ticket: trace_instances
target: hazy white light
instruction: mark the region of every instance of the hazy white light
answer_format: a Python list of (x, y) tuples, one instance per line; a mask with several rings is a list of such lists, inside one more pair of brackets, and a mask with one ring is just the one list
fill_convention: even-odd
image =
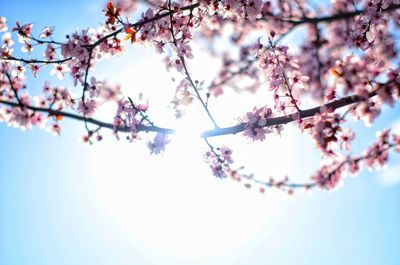
[[(109, 217), (111, 225), (116, 226), (120, 233), (126, 235), (133, 244), (145, 247), (154, 255), (166, 255), (175, 259), (208, 258), (235, 252), (240, 247), (257, 240), (259, 233), (265, 232), (285, 208), (288, 200), (287, 195), (279, 191), (268, 191), (264, 196), (255, 189), (248, 190), (241, 184), (228, 179), (221, 180), (212, 176), (209, 166), (203, 162), (203, 154), (208, 148), (198, 134), (213, 127), (203, 110), (196, 101), (187, 108), (188, 115), (178, 122), (168, 116), (166, 110), (168, 99), (172, 98), (171, 91), (174, 87), (160, 66), (159, 57), (153, 60), (146, 60), (117, 74), (125, 89), (127, 95), (143, 90), (145, 96), (156, 100), (150, 107), (158, 125), (166, 125), (177, 129), (177, 134), (172, 136), (172, 142), (167, 145), (165, 154), (158, 156), (150, 155), (146, 145), (141, 143), (131, 144), (115, 141), (114, 137), (90, 148), (93, 188), (98, 203)], [(237, 166), (249, 165), (248, 172), (253, 172), (262, 177), (270, 174), (279, 178), (292, 171), (292, 137), (290, 133), (283, 138), (271, 135), (268, 141), (261, 144), (249, 144), (248, 140), (238, 136), (210, 139), (218, 146), (225, 144), (233, 149)], [(210, 103), (213, 112), (225, 123), (234, 124), (236, 115), (242, 115), (253, 107), (247, 99), (255, 95), (243, 94), (240, 101), (229, 95), (222, 100), (214, 100)], [(149, 67), (152, 71), (144, 71), (145, 66)], [(144, 139), (154, 136), (143, 134)], [(258, 106), (264, 102), (260, 96)], [(133, 80), (132, 73), (139, 73)], [(154, 73), (161, 74), (155, 78)]]
[(141, 244), (152, 251), (177, 258), (205, 258), (220, 255), (239, 247), (256, 238), (258, 234), (266, 228), (279, 209), (285, 208), (286, 195), (279, 193), (271, 192), (265, 197), (254, 190), (246, 190), (243, 186), (228, 179), (220, 180), (212, 176), (208, 167), (203, 163), (200, 150), (204, 150), (203, 142), (194, 140), (190, 141), (184, 138), (173, 141), (163, 156), (154, 156), (148, 155), (148, 151), (138, 145), (126, 144), (117, 145), (113, 142), (92, 147), (92, 181), (97, 200), (121, 232), (129, 236), (132, 241)]

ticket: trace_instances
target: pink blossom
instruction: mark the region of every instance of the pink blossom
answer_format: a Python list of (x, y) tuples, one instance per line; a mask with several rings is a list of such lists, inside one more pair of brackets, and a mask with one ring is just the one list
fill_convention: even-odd
[(232, 150), (229, 148), (225, 146), (218, 149), (219, 148), (217, 148), (221, 154), (222, 157), (224, 161), (230, 164), (233, 163), (233, 160), (231, 156), (232, 154)]
[[(25, 78), (24, 77), (25, 69), (24, 65), (23, 67), (18, 61), (16, 64), (15, 62), (14, 69), (12, 71), (12, 75), (21, 79)], [(18, 79), (15, 79), (15, 81), (18, 81)]]
[(47, 122), (47, 118), (45, 118), (43, 114), (38, 112), (34, 112), (32, 116), (31, 117), (31, 121), (32, 125), (37, 126), (42, 129), (45, 128), (46, 122)]
[[(14, 41), (12, 39), (11, 33), (9, 32), (7, 32), (2, 35), (2, 41), (3, 43), (2, 48), (9, 48), (13, 47), (14, 43)], [(12, 53), (11, 51), (10, 53)]]
[[(303, 129), (308, 131), (313, 138), (318, 149), (324, 154), (330, 156), (334, 154), (333, 148), (334, 148), (338, 139), (338, 134), (341, 130), (340, 123), (344, 122), (337, 113), (323, 113), (316, 115), (312, 118), (303, 121), (301, 125)], [(346, 137), (351, 137), (351, 134), (345, 135), (346, 142), (343, 146), (345, 147), (351, 139)]]
[(13, 31), (17, 31), (20, 36), (25, 37), (29, 36), (31, 33), (33, 24), (25, 24), (21, 26), (17, 20), (16, 25), (16, 27), (11, 30)]
[(102, 85), (100, 93), (100, 96), (106, 101), (116, 101), (121, 93), (121, 89), (120, 85), (112, 85), (106, 82), (105, 81)]
[(385, 130), (377, 133), (378, 142), (374, 143), (366, 150), (365, 155), (364, 163), (370, 168), (379, 168), (386, 164), (388, 160), (389, 150), (389, 142), (390, 132), (389, 130)]
[(6, 18), (4, 17), (0, 17), (0, 32), (3, 32), (8, 30), (6, 23)]
[(53, 45), (51, 44), (47, 44), (46, 51), (45, 49), (44, 55), (45, 59), (50, 60), (48, 61), (54, 60), (55, 56), (55, 49)]
[(21, 48), (22, 52), (26, 53), (31, 54), (33, 50), (33, 46), (30, 42), (26, 41), (24, 41), (24, 43), (22, 47)]
[(316, 184), (319, 188), (326, 189), (330, 190), (336, 188), (342, 178), (342, 176), (344, 168), (342, 162), (341, 162), (337, 160), (333, 160), (331, 163), (324, 165), (312, 176), (312, 180), (314, 180)]
[(52, 35), (55, 28), (56, 27), (44, 27), (42, 30), (42, 31), (39, 36), (41, 38), (47, 38), (51, 36)]
[[(118, 107), (115, 116), (114, 115), (113, 129), (115, 136), (119, 139), (118, 131), (117, 129), (121, 127), (129, 129), (131, 133), (130, 141), (137, 139), (137, 126), (142, 122), (135, 116), (139, 114), (139, 110), (136, 106), (132, 105), (131, 101), (124, 99), (122, 99), (118, 101)], [(145, 110), (141, 110), (143, 114), (143, 112)]]
[(181, 59), (176, 58), (171, 61), (170, 60), (169, 67), (173, 67), (179, 72), (184, 72), (184, 67), (183, 63)]
[(61, 132), (61, 128), (59, 124), (58, 123), (54, 123), (50, 125), (47, 129), (47, 131), (51, 133), (55, 136), (60, 136)]
[(170, 141), (166, 135), (162, 133), (157, 133), (153, 141), (148, 142), (148, 144), (147, 145), (150, 150), (150, 153), (153, 154), (158, 154), (164, 151), (165, 149), (165, 147)]
[(98, 106), (97, 101), (93, 99), (89, 99), (91, 100), (86, 100), (85, 102), (79, 101), (77, 111), (82, 114), (86, 115), (88, 117), (94, 116), (93, 115), (96, 110)]
[(252, 112), (248, 112), (243, 120), (245, 123), (246, 121), (245, 127), (246, 129), (243, 134), (253, 140), (258, 140), (262, 141), (265, 140), (267, 134), (272, 132), (272, 128), (265, 127), (266, 125), (267, 119), (271, 117), (272, 113), (271, 109), (267, 107), (263, 107), (259, 108), (254, 107), (253, 111)]
[(29, 67), (32, 72), (33, 77), (36, 78), (38, 77), (38, 73), (40, 69), (40, 66), (36, 64), (30, 64)]
[(339, 139), (340, 141), (340, 148), (347, 150), (350, 150), (351, 145), (351, 141), (354, 140), (355, 136), (355, 135), (351, 130), (350, 128), (346, 128), (346, 131), (341, 134)]
[(398, 134), (392, 134), (392, 140), (394, 147), (394, 149), (395, 151), (400, 153), (400, 135)]
[(190, 46), (186, 43), (181, 42), (181, 43), (178, 44), (178, 56), (181, 57), (185, 57), (189, 59), (192, 59), (193, 57), (192, 50)]
[(45, 81), (44, 85), (43, 86), (43, 92), (46, 96), (46, 94), (50, 94), (52, 90), (51, 85), (50, 87), (50, 83), (49, 81)]
[(364, 101), (360, 103), (356, 106), (355, 112), (355, 116), (359, 119), (363, 119), (365, 123), (367, 126), (371, 126), (373, 121), (380, 113), (381, 112), (379, 106), (375, 102), (371, 101)]
[(205, 162), (209, 164), (210, 168), (212, 171), (213, 175), (219, 178), (225, 178), (230, 170), (230, 166), (233, 162), (233, 160), (231, 156), (232, 152), (232, 150), (227, 147), (223, 147), (219, 148), (216, 148), (206, 152), (204, 158), (205, 156)]
[(138, 8), (138, 5), (136, 1), (126, 0), (115, 0), (111, 1), (115, 4), (116, 8), (118, 8), (122, 10), (123, 12), (128, 14), (134, 11)]
[(53, 69), (50, 71), (50, 75), (52, 75), (56, 74), (57, 78), (61, 80), (64, 78), (64, 74), (65, 72), (69, 72), (69, 68), (66, 65), (62, 64), (55, 64)]

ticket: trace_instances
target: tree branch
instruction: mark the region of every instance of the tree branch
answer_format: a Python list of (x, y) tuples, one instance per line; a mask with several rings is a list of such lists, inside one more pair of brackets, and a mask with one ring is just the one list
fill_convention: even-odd
[(31, 59), (18, 58), (11, 56), (9, 57), (1, 57), (0, 60), (7, 61), (19, 61), (27, 64), (34, 63), (52, 64), (54, 63), (57, 64), (66, 62), (72, 60), (72, 57), (67, 58), (59, 60), (48, 60), (50, 61), (45, 60)]
[[(364, 13), (367, 11), (365, 10), (356, 10), (358, 11), (350, 12), (346, 12), (335, 14), (329, 16), (315, 17), (302, 17), (297, 20), (295, 18), (283, 19), (285, 18), (279, 19), (283, 22), (286, 22), (294, 25), (309, 24), (328, 23), (333, 22), (339, 20), (348, 19)], [(381, 11), (384, 12), (388, 12), (393, 11), (400, 8), (400, 4), (392, 4), (387, 8)], [(277, 17), (272, 16), (275, 18)]]
[[(377, 91), (386, 84), (381, 84), (379, 88), (369, 93), (367, 99), (358, 95), (352, 95), (341, 98), (320, 106), (304, 110), (303, 109), (299, 118), (306, 118), (314, 116), (316, 114), (321, 112), (321, 107), (332, 110), (333, 111), (343, 107), (369, 99), (377, 95)], [(28, 109), (45, 113), (52, 115), (60, 115), (80, 121), (86, 121), (91, 124), (101, 126), (101, 127), (113, 130), (114, 126), (115, 125), (91, 118), (86, 118), (82, 116), (66, 112), (54, 110), (49, 108), (43, 108), (25, 105), (24, 106)], [(214, 129), (205, 131), (200, 135), (202, 138), (206, 138), (239, 133), (244, 131), (246, 123), (243, 123), (228, 127)], [(267, 119), (265, 127), (286, 124), (298, 120), (294, 117), (298, 117), (298, 113), (293, 113), (289, 115), (276, 117)], [(138, 131), (153, 132), (160, 132), (166, 134), (173, 134), (177, 131), (173, 129), (155, 126), (139, 125), (137, 129)], [(17, 107), (21, 104), (0, 99), (0, 103), (13, 107)], [(117, 131), (122, 132), (131, 132), (131, 127), (117, 127)]]
[[(335, 110), (355, 103), (360, 102), (373, 97), (377, 95), (377, 90), (370, 92), (366, 98), (362, 97), (358, 95), (352, 95), (341, 98), (320, 106), (300, 111), (300, 119), (311, 117), (316, 114), (321, 112), (321, 107), (334, 111)], [(246, 123), (242, 123), (237, 125), (228, 127), (211, 130), (206, 131), (201, 134), (201, 137), (205, 138), (218, 136), (230, 134), (235, 134), (241, 132), (245, 130)], [(265, 127), (277, 125), (281, 125), (289, 123), (298, 120), (298, 113), (293, 113), (291, 114), (267, 119)]]
[[(65, 117), (79, 121), (86, 122), (90, 124), (99, 126), (103, 128), (114, 130), (114, 124), (104, 122), (96, 119), (84, 117), (82, 116), (67, 112), (54, 110), (50, 108), (43, 108), (39, 107), (29, 106), (25, 104), (24, 107), (31, 110), (46, 113), (50, 116), (60, 115)], [(137, 131), (150, 132), (160, 132), (166, 134), (174, 134), (175, 130), (167, 128), (164, 128), (156, 126), (138, 125), (137, 127)], [(0, 103), (6, 105), (13, 107), (20, 107), (20, 103), (11, 102), (0, 99)], [(131, 132), (133, 128), (129, 127), (120, 127), (115, 128), (119, 132)]]

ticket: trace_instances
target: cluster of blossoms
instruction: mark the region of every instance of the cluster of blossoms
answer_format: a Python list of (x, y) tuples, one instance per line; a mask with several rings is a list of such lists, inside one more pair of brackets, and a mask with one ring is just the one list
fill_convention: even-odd
[(254, 21), (261, 16), (263, 9), (268, 8), (268, 4), (263, 2), (262, 0), (248, 0), (238, 1), (234, 0), (212, 1), (206, 1), (202, 1), (209, 6), (211, 5), (212, 7), (210, 11), (213, 12), (221, 12), (224, 16), (228, 17), (233, 20), (246, 19), (252, 21)]
[[(198, 4), (194, 4), (189, 1), (172, 1), (167, 3), (163, 2), (158, 4), (155, 0), (153, 7), (149, 7), (146, 11), (142, 13), (140, 20), (136, 23), (124, 22), (120, 15), (124, 8), (120, 6), (126, 1), (118, 1), (115, 6), (110, 2), (105, 10), (107, 19), (105, 24), (115, 28), (119, 24), (123, 27), (123, 31), (126, 35), (124, 40), (130, 40), (131, 43), (139, 42), (143, 44), (152, 44), (155, 48), (157, 52), (167, 55), (165, 61), (167, 69), (173, 68), (180, 72), (184, 72), (185, 66), (184, 60), (193, 58), (192, 49), (189, 43), (192, 39), (192, 31), (199, 26), (203, 15), (204, 11), (200, 9)], [(187, 95), (187, 90), (181, 90), (177, 89), (177, 94)], [(174, 99), (176, 103), (186, 102), (187, 97), (183, 97), (182, 101)], [(176, 110), (179, 117), (181, 112), (177, 106)], [(157, 11), (153, 8), (161, 6), (161, 10)]]
[(364, 14), (358, 17), (353, 25), (351, 32), (351, 39), (356, 47), (366, 50), (371, 47), (374, 41), (374, 34), (368, 34), (372, 31), (379, 31), (382, 24), (384, 26), (389, 22), (382, 16), (382, 11), (388, 8), (393, 4), (400, 4), (400, 0), (370, 0), (366, 2), (364, 7), (366, 11)]
[(385, 130), (381, 132), (377, 133), (378, 141), (370, 146), (367, 150), (365, 154), (365, 157), (364, 161), (367, 167), (370, 168), (377, 168), (381, 167), (387, 163), (389, 154), (390, 140), (390, 132), (389, 130)]
[(213, 175), (219, 178), (223, 178), (227, 177), (229, 171), (230, 172), (231, 171), (230, 166), (233, 162), (233, 160), (231, 156), (232, 154), (232, 150), (227, 147), (223, 147), (219, 148), (219, 147), (206, 152), (205, 157), (205, 161), (209, 164), (212, 171)]
[(394, 150), (395, 152), (400, 153), (400, 135), (398, 134), (392, 134), (392, 145), (394, 146)]
[(383, 60), (378, 60), (370, 56), (366, 56), (362, 58), (354, 55), (348, 55), (341, 60), (337, 60), (334, 65), (330, 70), (331, 75), (335, 78), (335, 82), (343, 87), (343, 94), (346, 95), (353, 93), (358, 93), (356, 94), (362, 95), (371, 91), (372, 86), (370, 80), (376, 80), (380, 75), (388, 70), (387, 66)]
[[(393, 108), (395, 101), (400, 97), (399, 89), (398, 87), (400, 83), (398, 79), (397, 81), (391, 80), (393, 81), (383, 84), (379, 85), (376, 91), (377, 96), (373, 99), (363, 101), (356, 106), (354, 112), (354, 116), (358, 119), (363, 119), (366, 124), (370, 126), (375, 118), (379, 116), (383, 104), (387, 104)], [(367, 94), (363, 94), (364, 97)]]
[(142, 124), (143, 120), (139, 116), (147, 110), (148, 106), (144, 105), (136, 106), (134, 104), (131, 100), (122, 99), (118, 101), (118, 107), (114, 119), (114, 133), (118, 140), (119, 138), (118, 132), (120, 128), (124, 128), (126, 131), (130, 132), (130, 138), (128, 135), (127, 139), (130, 141), (135, 141), (138, 137), (138, 132), (137, 127)]
[(275, 109), (284, 113), (294, 109), (298, 109), (300, 102), (298, 95), (299, 90), (303, 88), (303, 83), (309, 79), (308, 77), (302, 74), (299, 70), (299, 66), (293, 58), (288, 53), (289, 46), (278, 46), (272, 43), (275, 33), (271, 31), (271, 38), (269, 38), (270, 47), (264, 48), (261, 44), (260, 46), (259, 65), (266, 75), (269, 88), (274, 94)]
[(32, 111), (22, 107), (17, 107), (13, 108), (9, 108), (1, 109), (0, 116), (0, 121), (2, 121), (6, 122), (11, 126), (24, 130), (32, 128), (32, 126), (37, 125), (41, 127), (43, 127), (44, 122), (45, 118), (40, 114), (36, 114)]
[[(56, 134), (60, 134), (61, 129), (58, 122), (62, 117), (58, 115), (53, 111), (61, 111), (66, 108), (71, 108), (76, 105), (70, 90), (64, 87), (51, 87), (49, 82), (45, 82), (43, 89), (42, 94), (35, 96), (29, 95), (28, 91), (24, 91), (26, 87), (25, 82), (26, 78), (25, 73), (25, 67), (18, 62), (12, 63), (9, 61), (2, 61), (0, 65), (0, 82), (1, 86), (0, 97), (0, 101), (5, 102), (16, 101), (16, 103), (5, 108), (0, 109), (1, 115), (1, 120), (6, 122), (11, 125), (25, 130), (37, 126), (44, 128), (48, 122), (54, 121), (48, 127), (49, 131)], [(49, 110), (47, 115), (35, 110), (34, 108), (45, 110)], [(23, 32), (26, 32), (25, 27)]]
[(22, 105), (9, 108), (0, 109), (0, 121), (5, 122), (11, 126), (25, 130), (30, 129), (34, 126), (37, 126), (41, 128), (45, 128), (50, 116), (52, 116), (54, 122), (47, 127), (47, 130), (52, 133), (59, 135), (61, 131), (58, 121), (63, 117), (55, 115), (45, 115), (39, 112), (30, 109), (26, 107), (29, 104), (31, 104), (29, 96), (21, 96), (21, 103)]
[[(316, 26), (311, 25), (307, 27), (308, 35), (309, 36), (300, 47), (300, 52), (293, 57), (297, 60), (297, 64), (301, 66), (301, 70), (304, 76), (308, 76), (308, 79), (303, 79), (303, 84), (302, 91), (307, 92), (318, 101), (323, 101), (327, 89), (329, 73), (329, 69), (334, 65), (335, 51), (327, 48), (331, 41), (322, 35), (322, 31)], [(326, 52), (321, 52), (321, 50), (329, 50)]]
[[(388, 162), (389, 154), (390, 149), (393, 148), (395, 152), (400, 152), (400, 134), (390, 133), (390, 130), (386, 129), (376, 134), (378, 139), (376, 143), (371, 144), (364, 154), (362, 158), (365, 165), (369, 168), (380, 168)], [(357, 160), (360, 161), (361, 159)]]
[[(223, 94), (225, 89), (231, 89), (233, 88), (237, 91), (248, 91), (255, 92), (260, 87), (262, 82), (258, 77), (259, 69), (255, 63), (256, 59), (253, 54), (254, 49), (258, 50), (258, 47), (254, 48), (254, 44), (249, 46), (243, 46), (240, 48), (239, 57), (234, 59), (230, 53), (224, 53), (222, 56), (222, 66), (220, 70), (214, 79), (213, 79), (208, 88), (211, 95), (215, 97), (219, 97)], [(247, 85), (239, 86), (237, 85), (239, 82)]]
[(330, 161), (321, 166), (321, 168), (313, 175), (312, 179), (317, 186), (324, 189), (332, 189), (336, 188), (346, 170), (352, 174), (357, 174), (360, 170), (360, 164), (362, 161), (364, 165), (369, 168), (382, 168), (388, 161), (390, 148), (394, 147), (395, 152), (400, 152), (400, 136), (397, 134), (390, 134), (390, 130), (385, 130), (377, 134), (378, 141), (372, 144), (371, 144), (362, 156), (351, 158), (352, 157), (330, 159)]
[[(88, 68), (93, 67), (95, 61), (98, 61), (109, 56), (113, 56), (121, 54), (124, 50), (120, 40), (116, 38), (108, 38), (104, 39), (104, 37), (115, 29), (111, 26), (106, 24), (105, 26), (101, 27), (96, 30), (92, 29), (87, 29), (80, 32), (75, 32), (71, 35), (67, 35), (67, 42), (61, 45), (61, 54), (65, 60), (70, 58), (72, 59), (61, 65), (55, 66), (57, 72), (70, 72), (71, 75), (74, 81), (75, 86), (78, 84), (86, 85), (84, 83), (85, 74)], [(99, 41), (99, 45), (92, 46)]]
[(158, 13), (152, 6), (142, 13), (141, 20), (135, 23), (123, 22), (120, 16), (126, 1), (117, 1), (115, 8), (112, 3), (108, 3), (106, 13), (107, 19), (106, 24), (110, 27), (116, 27), (119, 22), (122, 26), (126, 35), (125, 40), (130, 40), (132, 43), (137, 42), (153, 44), (159, 53), (163, 53), (167, 50), (167, 46), (173, 49), (174, 53), (169, 56), (167, 61), (167, 67), (174, 67), (179, 71), (183, 71), (183, 58), (192, 58), (193, 56), (189, 42), (192, 38), (192, 30), (198, 26), (203, 15), (203, 11), (198, 9), (198, 5), (194, 5), (190, 8), (185, 8), (187, 4), (191, 5), (190, 1), (173, 2), (167, 5), (163, 2), (158, 5), (163, 7)]
[(104, 102), (114, 101), (115, 102), (117, 101), (121, 91), (119, 85), (112, 85), (105, 81), (99, 81), (94, 77), (92, 77), (89, 84), (86, 86), (86, 90), (89, 94), (89, 98), (85, 98), (84, 100), (80, 100), (78, 104), (77, 111), (82, 114), (86, 117), (92, 117), (100, 105)]
[[(58, 135), (62, 132), (60, 122), (65, 116), (84, 122), (87, 133), (84, 137), (84, 142), (90, 142), (93, 136), (101, 140), (100, 128), (112, 128), (118, 140), (121, 133), (126, 133), (129, 141), (138, 140), (140, 131), (153, 131), (158, 133), (147, 144), (152, 154), (160, 154), (170, 141), (166, 135), (174, 130), (155, 126), (147, 115), (148, 104), (135, 104), (130, 98), (120, 95), (120, 87), (96, 79), (91, 72), (97, 62), (106, 58), (122, 54), (126, 48), (124, 40), (134, 44), (152, 45), (158, 53), (164, 54), (166, 66), (181, 73), (182, 79), (177, 82), (176, 93), (173, 102), (177, 117), (181, 116), (183, 107), (198, 99), (216, 128), (210, 132), (212, 136), (241, 132), (250, 139), (264, 141), (268, 133), (280, 133), (285, 123), (296, 122), (301, 130), (307, 130), (326, 161), (312, 178), (312, 182), (304, 185), (292, 184), (289, 180), (262, 182), (249, 175), (243, 175), (230, 169), (232, 152), (228, 147), (214, 148), (207, 140), (210, 150), (205, 156), (215, 177), (229, 176), (238, 180), (245, 179), (261, 185), (261, 192), (266, 187), (286, 188), (290, 191), (296, 187), (332, 189), (337, 186), (345, 172), (358, 173), (361, 160), (369, 167), (381, 166), (387, 162), (389, 149), (400, 150), (400, 137), (385, 130), (363, 156), (354, 158), (340, 158), (336, 145), (344, 152), (349, 151), (355, 135), (349, 128), (342, 130), (347, 113), (371, 123), (380, 113), (384, 105), (394, 106), (400, 95), (400, 85), (399, 66), (392, 67), (397, 60), (397, 49), (393, 33), (400, 25), (400, 0), (376, 0), (354, 1), (336, 0), (321, 14), (306, 1), (224, 0), (190, 0), (178, 1), (150, 0), (137, 22), (125, 16), (138, 8), (138, 1), (114, 0), (104, 8), (105, 23), (96, 29), (85, 29), (68, 34), (63, 43), (52, 39), (55, 28), (47, 26), (35, 37), (32, 23), (18, 24), (8, 32), (6, 18), (0, 18), (1, 43), (0, 48), (0, 120), (22, 129), (28, 129), (34, 126), (46, 127), (51, 133)], [(208, 106), (208, 99), (221, 95), (228, 88), (253, 92), (266, 86), (264, 80), (273, 96), (274, 107), (256, 107), (240, 120), (240, 124), (225, 128), (218, 127)], [(230, 48), (222, 52), (221, 68), (203, 96), (206, 80), (198, 82), (191, 75), (188, 61), (193, 58), (193, 44), (198, 36), (210, 44), (227, 34)], [(30, 70), (33, 77), (37, 78), (49, 65), (53, 68), (48, 72), (61, 80), (70, 76), (74, 85), (73, 91), (80, 89), (77, 97), (67, 88), (45, 82), (43, 94), (32, 96), (27, 92), (26, 70)], [(306, 25), (307, 37), (299, 41), (297, 49), (282, 45), (279, 41), (300, 25)], [(96, 114), (105, 102), (117, 103), (117, 110), (112, 124), (95, 120)], [(306, 97), (314, 103), (325, 104), (311, 109), (300, 110), (301, 99)], [(28, 58), (17, 58), (12, 34), (17, 34), (21, 50)], [(343, 116), (335, 112), (339, 107), (349, 107)], [(30, 59), (38, 53), (42, 51), (43, 59)], [(256, 45), (248, 44), (258, 37)], [(265, 36), (268, 45), (261, 44)], [(354, 46), (361, 48), (354, 52)]]
[(308, 131), (314, 140), (316, 145), (321, 152), (326, 155), (333, 155), (334, 153), (333, 149), (335, 148), (338, 141), (340, 142), (340, 147), (344, 149), (350, 149), (350, 142), (354, 139), (354, 135), (348, 127), (343, 133), (341, 125), (344, 121), (338, 113), (331, 113), (323, 112), (320, 114), (318, 114), (311, 118), (305, 121), (301, 124), (303, 129)]
[(72, 108), (77, 104), (72, 93), (68, 88), (60, 86), (51, 86), (50, 82), (45, 82), (43, 89), (43, 95), (37, 97), (38, 106), (43, 108), (48, 107), (54, 108), (56, 110), (60, 111), (68, 108)]
[(331, 160), (330, 163), (325, 164), (313, 175), (311, 179), (315, 182), (318, 187), (324, 189), (331, 189), (335, 188), (339, 184), (341, 179), (342, 179), (342, 175), (344, 171), (344, 163), (336, 158)]
[[(361, 53), (357, 53), (363, 62), (365, 57), (374, 57), (378, 62), (384, 60), (387, 62), (397, 57), (397, 49), (395, 41), (392, 37), (393, 31), (396, 31), (393, 26), (392, 22), (399, 27), (397, 22), (400, 15), (396, 1), (371, 1), (358, 1), (354, 3), (360, 8), (364, 8), (364, 12), (357, 17), (344, 20), (335, 21), (335, 23), (329, 23), (327, 31), (324, 38), (324, 49), (319, 49), (319, 57), (325, 61), (331, 58), (341, 59), (345, 50), (349, 47), (359, 47), (367, 50)], [(352, 13), (356, 11), (355, 6), (350, 2), (342, 0), (336, 0), (331, 12), (336, 14), (345, 13)], [(335, 60), (328, 60), (333, 64)]]
[(120, 12), (122, 12), (128, 14), (132, 12), (137, 10), (138, 6), (138, 5), (137, 1), (127, 0), (114, 0), (111, 2), (113, 2), (116, 8), (120, 10)]
[[(342, 60), (336, 62), (334, 67), (330, 68), (330, 72), (334, 79), (335, 83), (327, 94), (326, 100), (329, 101), (335, 98), (338, 93), (334, 87), (341, 87), (341, 93), (345, 95), (355, 94), (363, 100), (353, 108), (352, 114), (358, 119), (363, 119), (367, 125), (371, 125), (374, 119), (379, 116), (382, 106), (386, 104), (393, 107), (399, 96), (398, 90), (399, 78), (399, 68), (394, 69), (390, 69), (383, 60), (378, 60), (368, 55), (363, 58), (357, 57), (353, 55), (349, 55)], [(388, 81), (381, 84), (378, 80), (384, 78)], [(377, 97), (371, 98), (375, 93)], [(387, 73), (385, 77), (382, 73)]]
[(153, 141), (148, 142), (148, 144), (147, 145), (150, 150), (150, 153), (153, 154), (159, 154), (165, 150), (165, 147), (170, 141), (167, 136), (166, 134), (161, 133), (157, 133)]
[(248, 112), (242, 120), (245, 124), (245, 130), (243, 134), (253, 140), (253, 141), (258, 140), (262, 141), (266, 139), (266, 134), (274, 132), (280, 133), (283, 127), (279, 125), (275, 126), (267, 127), (267, 121), (272, 115), (272, 109), (265, 106), (266, 107), (256, 108), (255, 106), (252, 112)]

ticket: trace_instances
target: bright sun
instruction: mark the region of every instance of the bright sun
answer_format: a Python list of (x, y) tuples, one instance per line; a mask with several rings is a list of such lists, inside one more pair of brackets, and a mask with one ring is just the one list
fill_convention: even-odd
[[(242, 246), (248, 242), (256, 240), (258, 234), (266, 229), (287, 206), (288, 196), (278, 191), (270, 191), (263, 195), (254, 190), (247, 190), (240, 184), (228, 179), (217, 179), (213, 177), (210, 170), (203, 160), (203, 155), (207, 147), (199, 135), (204, 129), (210, 128), (210, 123), (200, 108), (194, 103), (187, 109), (188, 115), (174, 125), (178, 133), (171, 137), (172, 141), (166, 148), (166, 152), (159, 156), (150, 155), (145, 143), (130, 144), (122, 140), (118, 143), (112, 136), (106, 137), (104, 142), (91, 146), (89, 150), (91, 165), (93, 192), (99, 205), (109, 217), (110, 225), (125, 235), (132, 244), (146, 249), (154, 255), (166, 255), (176, 259), (217, 257)], [(240, 163), (252, 165), (254, 170), (267, 170), (268, 174), (282, 176), (292, 172), (291, 156), (292, 137), (290, 133), (283, 137), (273, 136), (263, 145), (252, 145), (245, 139), (239, 136), (228, 136), (226, 144), (234, 149), (234, 158)], [(145, 89), (147, 97), (158, 99), (162, 98), (171, 99), (170, 91), (165, 86), (166, 82), (171, 82), (168, 76), (159, 75), (150, 85), (151, 73), (142, 72), (134, 81), (139, 90), (149, 86), (157, 89)], [(232, 106), (228, 114), (225, 105), (214, 102), (213, 110), (221, 116), (234, 117), (248, 109), (248, 104), (237, 104), (237, 99), (225, 97), (225, 104)], [(134, 67), (120, 73), (118, 79), (128, 83), (131, 72), (140, 71)], [(159, 61), (142, 61), (140, 68), (154, 67)], [(284, 149), (286, 161), (275, 155)], [(166, 109), (154, 110), (158, 118)], [(246, 95), (241, 95), (242, 103), (246, 103)], [(165, 103), (156, 102), (154, 106), (165, 106)], [(153, 136), (144, 134), (143, 139)], [(166, 72), (161, 68), (160, 73)]]
[[(145, 144), (130, 144), (123, 141), (116, 143), (114, 139), (90, 147), (92, 179), (96, 199), (110, 219), (111, 224), (129, 238), (132, 242), (161, 255), (166, 255), (175, 259), (215, 257), (234, 250), (257, 238), (257, 234), (266, 229), (285, 207), (288, 201), (288, 196), (282, 192), (271, 190), (266, 194), (262, 195), (255, 190), (247, 190), (240, 184), (228, 179), (221, 180), (213, 177), (209, 168), (203, 161), (202, 157), (206, 147), (202, 139), (198, 137), (199, 131), (190, 125), (188, 129), (183, 126), (168, 145), (165, 153), (160, 156), (150, 155)], [(291, 145), (290, 136), (283, 139), (273, 139), (266, 145), (270, 154), (263, 154), (269, 161), (273, 161), (274, 151)], [(289, 164), (282, 169), (282, 164), (273, 162), (267, 166), (269, 172), (286, 172), (291, 170)], [(242, 137), (235, 144), (243, 149), (248, 145)], [(257, 167), (267, 167), (261, 160)], [(245, 153), (238, 156), (246, 157)], [(258, 156), (253, 154), (253, 158)]]
[(98, 201), (107, 213), (114, 224), (124, 233), (129, 234), (133, 241), (137, 242), (157, 252), (178, 258), (193, 257), (206, 257), (220, 255), (239, 247), (255, 237), (263, 228), (269, 224), (269, 220), (275, 215), (277, 210), (282, 209), (286, 196), (275, 192), (268, 193), (268, 204), (257, 191), (246, 191), (243, 186), (228, 180), (220, 180), (213, 177), (201, 158), (201, 153), (196, 150), (205, 150), (200, 140), (175, 139), (169, 146), (164, 156), (149, 156), (145, 147), (122, 143), (118, 146), (113, 142), (93, 147), (91, 151), (92, 175), (93, 187)]

